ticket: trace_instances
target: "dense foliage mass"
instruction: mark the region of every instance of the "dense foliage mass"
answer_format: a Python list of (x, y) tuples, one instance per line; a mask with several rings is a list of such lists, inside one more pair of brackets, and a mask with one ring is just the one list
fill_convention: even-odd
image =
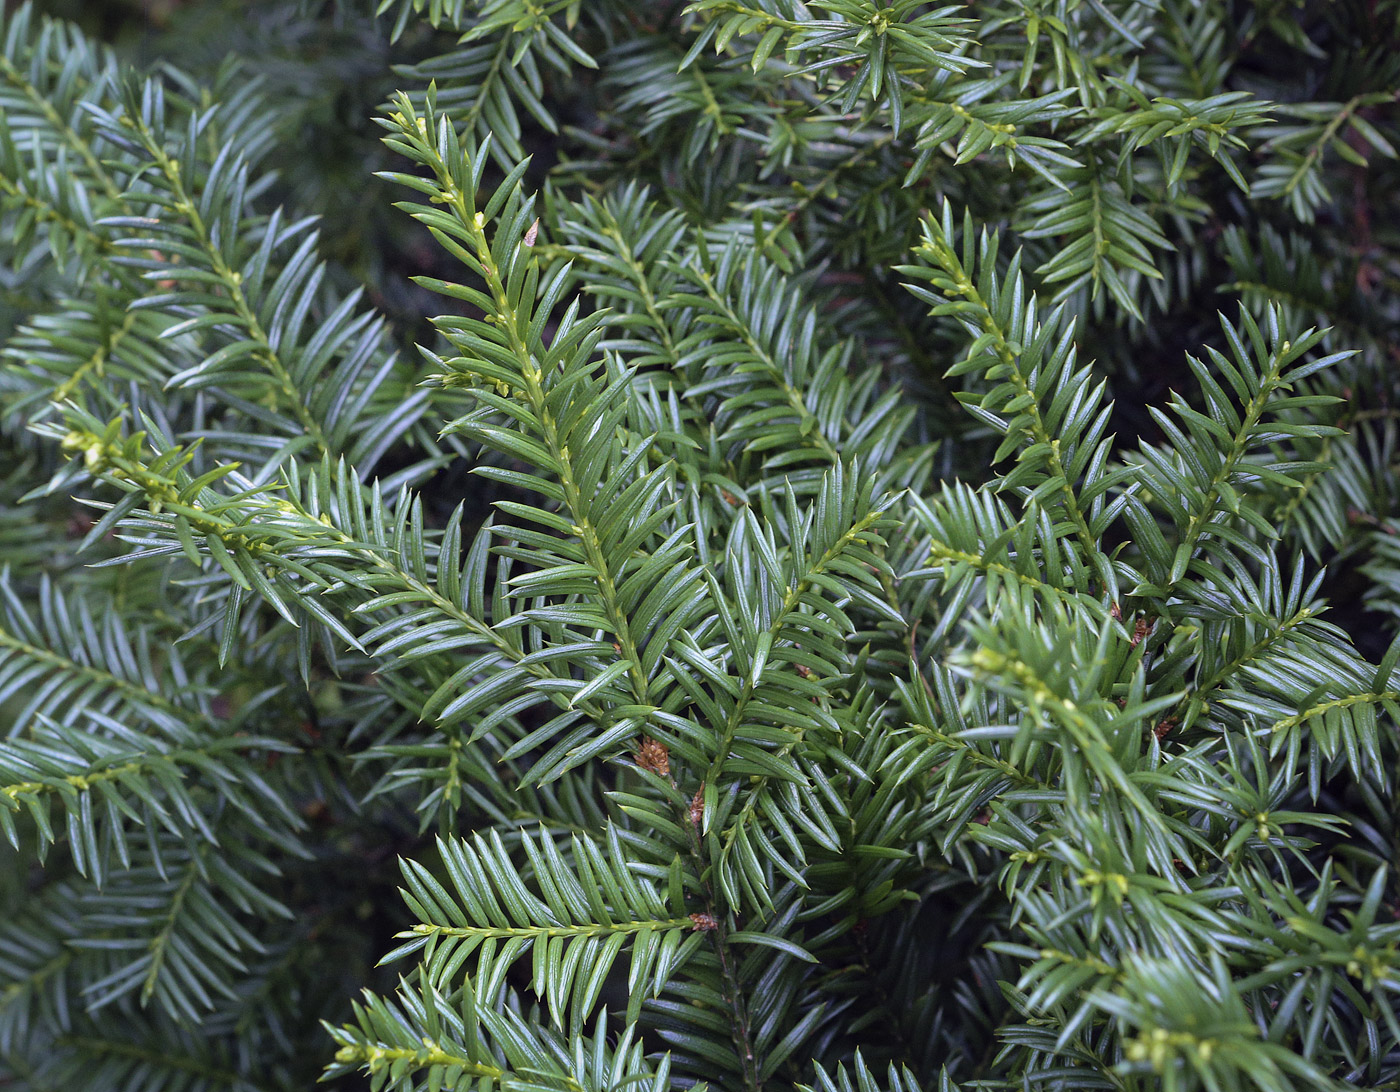
[(964, 1089), (1263, 1090), (1400, 1087), (1399, 554), (1395, 422), (1400, 410), (1400, 3), (1395, 0), (995, 0), (954, 7), (903, 0), (388, 0), (379, 5), (265, 0), (163, 6), (138, 40), (114, 23), (117, 51), (24, 5), (0, 22), (0, 827), (0, 1085), (39, 1092), (334, 1088), (903, 1092)]

